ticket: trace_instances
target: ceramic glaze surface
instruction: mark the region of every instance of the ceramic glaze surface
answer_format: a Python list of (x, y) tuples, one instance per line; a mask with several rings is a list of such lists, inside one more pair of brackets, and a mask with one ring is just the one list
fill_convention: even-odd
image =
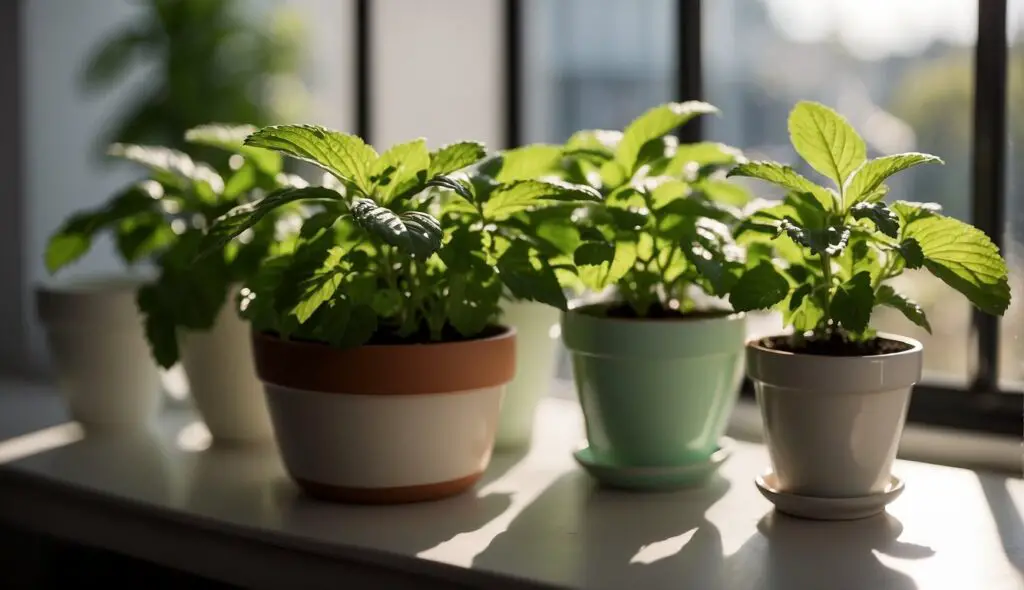
[(780, 491), (801, 495), (826, 498), (855, 497), (882, 492), (887, 486), (907, 413), (912, 387), (921, 374), (921, 345), (915, 341), (899, 338), (914, 346), (906, 352), (872, 357), (828, 357), (787, 353), (748, 345), (748, 371), (754, 383), (765, 429), (765, 438)]
[(233, 296), (221, 310), (212, 329), (206, 332), (183, 332), (180, 337), (182, 362), (189, 381), (190, 393), (199, 412), (215, 439), (229, 441), (262, 441), (272, 438), (273, 433), (262, 385), (257, 377), (254, 365), (249, 325), (240, 319), (232, 306)]
[(152, 359), (140, 316), (135, 303), (135, 290), (140, 283), (127, 277), (108, 281), (97, 280), (60, 287), (44, 287), (37, 290), (36, 297), (38, 314), (44, 326), (48, 348), (72, 417), (88, 427), (112, 429), (146, 428), (155, 419), (162, 405), (159, 369)]
[(516, 375), (508, 385), (503, 399), (495, 448), (510, 449), (528, 445), (532, 436), (535, 413), (539, 400), (548, 393), (555, 371), (557, 347), (557, 330), (560, 312), (557, 308), (534, 302), (506, 302), (503, 306), (503, 323), (516, 329)]
[(445, 394), (391, 395), (361, 395), (315, 392), (265, 384), (267, 399), (284, 463), (293, 477), (326, 485), (350, 488), (391, 488), (432, 484), (459, 479), (484, 470), (490, 459), (504, 386)]
[(706, 461), (715, 450), (736, 400), (743, 371), (743, 343), (745, 336), (745, 315), (681, 321), (605, 319), (570, 310), (563, 317), (563, 336), (572, 356), (573, 368), (591, 452), (603, 461), (634, 466), (674, 466)]

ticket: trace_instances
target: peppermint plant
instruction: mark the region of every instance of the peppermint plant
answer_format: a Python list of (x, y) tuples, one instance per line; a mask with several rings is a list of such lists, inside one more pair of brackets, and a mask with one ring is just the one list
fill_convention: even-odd
[(398, 144), (380, 154), (356, 136), (315, 126), (291, 125), (262, 128), (245, 139), (246, 145), (274, 150), (323, 168), (333, 178), (333, 186), (289, 188), (271, 193), (259, 202), (237, 208), (219, 219), (208, 232), (203, 250), (215, 252), (285, 203), (300, 202), (317, 210), (304, 223), (295, 248), (267, 260), (243, 291), (241, 306), (257, 330), (346, 348), (364, 344), (419, 343), (459, 340), (484, 335), (497, 324), (502, 296), (534, 300), (565, 308), (565, 300), (552, 260), (557, 254), (536, 212), (553, 204), (599, 201), (601, 196), (591, 188), (559, 181), (519, 178), (515, 162), (499, 156), (484, 160), (487, 150), (477, 142), (458, 142), (430, 152), (423, 138)]
[(596, 291), (613, 288), (620, 304), (613, 312), (634, 317), (673, 316), (697, 310), (696, 294), (722, 298), (730, 296), (747, 267), (746, 252), (735, 244), (731, 232), (738, 224), (750, 197), (744, 189), (724, 179), (724, 168), (745, 160), (740, 151), (714, 141), (681, 145), (670, 132), (698, 116), (719, 112), (713, 105), (696, 101), (655, 106), (631, 122), (622, 132), (602, 130), (581, 131), (573, 135), (564, 146), (563, 174), (568, 181), (588, 184), (606, 196), (605, 206), (577, 212), (582, 241), (573, 254), (582, 284)]
[(809, 342), (844, 343), (856, 351), (865, 351), (876, 334), (870, 327), (871, 312), (880, 305), (895, 308), (915, 324), (931, 332), (924, 309), (887, 283), (908, 269), (925, 269), (965, 296), (975, 306), (987, 314), (1003, 315), (1011, 299), (1005, 262), (988, 235), (966, 223), (943, 215), (936, 204), (898, 200), (886, 203), (889, 177), (917, 165), (943, 163), (937, 156), (921, 153), (906, 153), (867, 159), (865, 143), (846, 119), (822, 104), (800, 101), (791, 112), (788, 123), (791, 145), (808, 165), (830, 182), (818, 184), (781, 163), (766, 161), (740, 163), (728, 175), (757, 178), (787, 189), (785, 199), (754, 212), (737, 231), (740, 243), (773, 247), (776, 260), (763, 260), (740, 287), (748, 292), (738, 302), (741, 309), (773, 309), (781, 312), (785, 325), (794, 327), (793, 346), (806, 347)]
[(206, 229), (214, 220), (235, 207), (284, 186), (306, 183), (300, 179), (282, 172), (283, 159), (275, 152), (242, 146), (242, 139), (255, 128), (244, 126), (206, 125), (187, 131), (186, 142), (225, 150), (232, 155), (229, 165), (220, 171), (177, 150), (155, 146), (116, 144), (109, 149), (110, 155), (145, 166), (150, 177), (125, 189), (99, 208), (76, 213), (51, 237), (46, 252), (46, 265), (53, 274), (88, 253), (97, 234), (111, 232), (123, 261), (129, 264), (152, 262), (159, 273), (155, 281), (140, 288), (137, 300), (155, 361), (167, 369), (179, 360), (178, 330), (210, 330), (232, 286), (254, 272), (264, 258), (274, 252), (284, 240), (278, 233), (280, 218), (268, 217), (243, 239), (197, 265), (193, 263)]

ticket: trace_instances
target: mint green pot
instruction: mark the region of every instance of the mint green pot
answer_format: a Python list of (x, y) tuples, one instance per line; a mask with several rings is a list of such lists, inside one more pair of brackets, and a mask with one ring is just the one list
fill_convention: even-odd
[(744, 370), (745, 314), (736, 314), (685, 320), (607, 318), (585, 313), (590, 305), (569, 310), (562, 315), (562, 336), (571, 354), (574, 376), (584, 416), (590, 450), (595, 457), (612, 464), (624, 466), (679, 466), (706, 462), (716, 450), (736, 401)]

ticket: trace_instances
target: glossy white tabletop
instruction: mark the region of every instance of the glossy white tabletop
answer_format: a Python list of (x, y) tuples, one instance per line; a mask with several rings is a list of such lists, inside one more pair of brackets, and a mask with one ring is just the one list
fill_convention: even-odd
[[(574, 463), (571, 453), (581, 439), (581, 417), (575, 403), (551, 398), (541, 405), (535, 443), (526, 455), (496, 455), (485, 479), (473, 493), (435, 503), (389, 507), (338, 506), (307, 499), (284, 476), (275, 449), (209, 449), (205, 430), (187, 410), (167, 410), (157, 433), (143, 438), (86, 434), (71, 422), (27, 433), (25, 424), (59, 423), (61, 409), (51, 394), (0, 394), (0, 518), (118, 551), (146, 557), (147, 534), (118, 534), (118, 519), (146, 525), (156, 541), (189, 527), (217, 535), (218, 544), (237, 536), (246, 541), (227, 559), (192, 567), (198, 558), (179, 545), (180, 556), (165, 563), (230, 582), (252, 584), (242, 573), (270, 558), (257, 551), (261, 545), (276, 548), (274, 570), (307, 574), (295, 587), (345, 587), (344, 579), (302, 568), (305, 554), (380, 572), (405, 571), (409, 587), (441, 580), (466, 587), (773, 589), (917, 589), (1024, 590), (1024, 480), (914, 462), (897, 462), (896, 473), (906, 480), (906, 490), (885, 515), (852, 522), (813, 522), (775, 515), (752, 481), (768, 462), (763, 446), (739, 442), (718, 478), (702, 489), (674, 493), (640, 494), (600, 490)], [(102, 502), (105, 526), (71, 530), (76, 512), (92, 509), (74, 502), (80, 497)]]

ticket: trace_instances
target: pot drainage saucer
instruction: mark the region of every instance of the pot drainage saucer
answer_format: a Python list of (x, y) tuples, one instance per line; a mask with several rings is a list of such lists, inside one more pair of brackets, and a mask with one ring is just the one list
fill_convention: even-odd
[(628, 466), (613, 464), (595, 457), (589, 447), (584, 447), (574, 452), (574, 458), (586, 472), (603, 485), (614, 488), (638, 491), (669, 491), (701, 485), (731, 456), (732, 440), (724, 437), (719, 443), (717, 450), (704, 462), (676, 466), (650, 467)]
[(756, 478), (755, 483), (762, 495), (774, 504), (777, 511), (797, 517), (819, 520), (851, 520), (865, 518), (884, 512), (886, 506), (895, 500), (904, 491), (904, 481), (893, 475), (889, 484), (884, 492), (855, 497), (836, 498), (816, 497), (787, 493), (778, 489), (778, 480), (773, 472), (769, 472)]

